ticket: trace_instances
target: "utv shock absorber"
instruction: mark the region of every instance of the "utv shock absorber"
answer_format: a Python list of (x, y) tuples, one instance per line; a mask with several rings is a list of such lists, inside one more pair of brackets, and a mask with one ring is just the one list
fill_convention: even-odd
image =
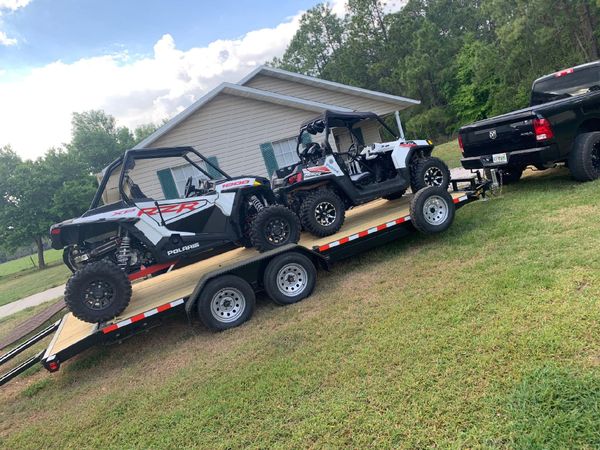
[(249, 200), (250, 200), (251, 205), (255, 208), (257, 212), (260, 212), (264, 207), (264, 206), (256, 196), (257, 195), (252, 195)]
[(128, 266), (131, 254), (131, 239), (126, 231), (121, 240), (121, 243), (117, 252), (117, 259), (119, 267), (124, 270)]

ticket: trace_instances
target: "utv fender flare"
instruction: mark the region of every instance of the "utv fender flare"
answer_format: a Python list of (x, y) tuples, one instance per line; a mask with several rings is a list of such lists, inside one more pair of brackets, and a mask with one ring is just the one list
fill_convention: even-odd
[(412, 147), (408, 153), (406, 159), (406, 164), (408, 168), (414, 158), (426, 158), (431, 156), (434, 148), (434, 146), (430, 145), (418, 145)]
[(200, 278), (194, 290), (185, 304), (185, 309), (189, 320), (192, 321), (195, 317), (197, 309), (196, 306), (202, 290), (207, 283), (212, 280), (224, 275), (235, 275), (249, 282), (252, 287), (255, 291), (262, 290), (261, 284), (264, 272), (269, 262), (277, 256), (285, 253), (296, 252), (305, 255), (314, 263), (317, 268), (321, 268), (325, 270), (329, 270), (329, 263), (328, 258), (321, 254), (297, 244), (290, 244), (262, 253), (257, 253), (254, 257), (226, 267), (206, 273)]

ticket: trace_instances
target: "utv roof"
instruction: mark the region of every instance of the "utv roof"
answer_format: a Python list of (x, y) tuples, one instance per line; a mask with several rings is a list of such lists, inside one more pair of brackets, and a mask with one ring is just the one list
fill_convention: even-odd
[(301, 124), (301, 129), (318, 120), (323, 120), (324, 122), (329, 124), (329, 127), (338, 127), (352, 125), (357, 122), (367, 119), (381, 120), (379, 116), (372, 112), (345, 112), (329, 110), (326, 110), (318, 116)]

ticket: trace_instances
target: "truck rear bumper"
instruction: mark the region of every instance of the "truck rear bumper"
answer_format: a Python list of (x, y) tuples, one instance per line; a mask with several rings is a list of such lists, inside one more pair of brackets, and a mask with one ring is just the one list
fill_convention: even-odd
[(558, 151), (555, 145), (546, 146), (529, 149), (506, 152), (507, 158), (507, 163), (498, 164), (493, 162), (493, 154), (462, 158), (461, 163), (465, 169), (476, 169), (511, 166), (516, 167), (524, 167), (529, 165), (533, 165), (539, 168), (543, 167), (558, 160)]

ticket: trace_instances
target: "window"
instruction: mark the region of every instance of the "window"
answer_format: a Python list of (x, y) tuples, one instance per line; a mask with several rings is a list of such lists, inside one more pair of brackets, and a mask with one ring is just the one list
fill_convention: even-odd
[[(170, 169), (173, 177), (173, 179), (180, 197), (183, 197), (185, 193), (185, 185), (189, 177), (192, 177), (194, 183), (197, 187), (199, 180), (204, 180), (208, 178), (201, 172), (191, 165), (190, 164), (187, 164), (176, 167)], [(206, 163), (200, 162), (196, 164), (198, 164), (202, 169), (206, 169)]]
[(293, 139), (289, 139), (272, 143), (274, 154), (277, 164), (279, 168), (288, 166), (296, 163), (299, 161), (296, 150), (296, 138), (291, 138)]

